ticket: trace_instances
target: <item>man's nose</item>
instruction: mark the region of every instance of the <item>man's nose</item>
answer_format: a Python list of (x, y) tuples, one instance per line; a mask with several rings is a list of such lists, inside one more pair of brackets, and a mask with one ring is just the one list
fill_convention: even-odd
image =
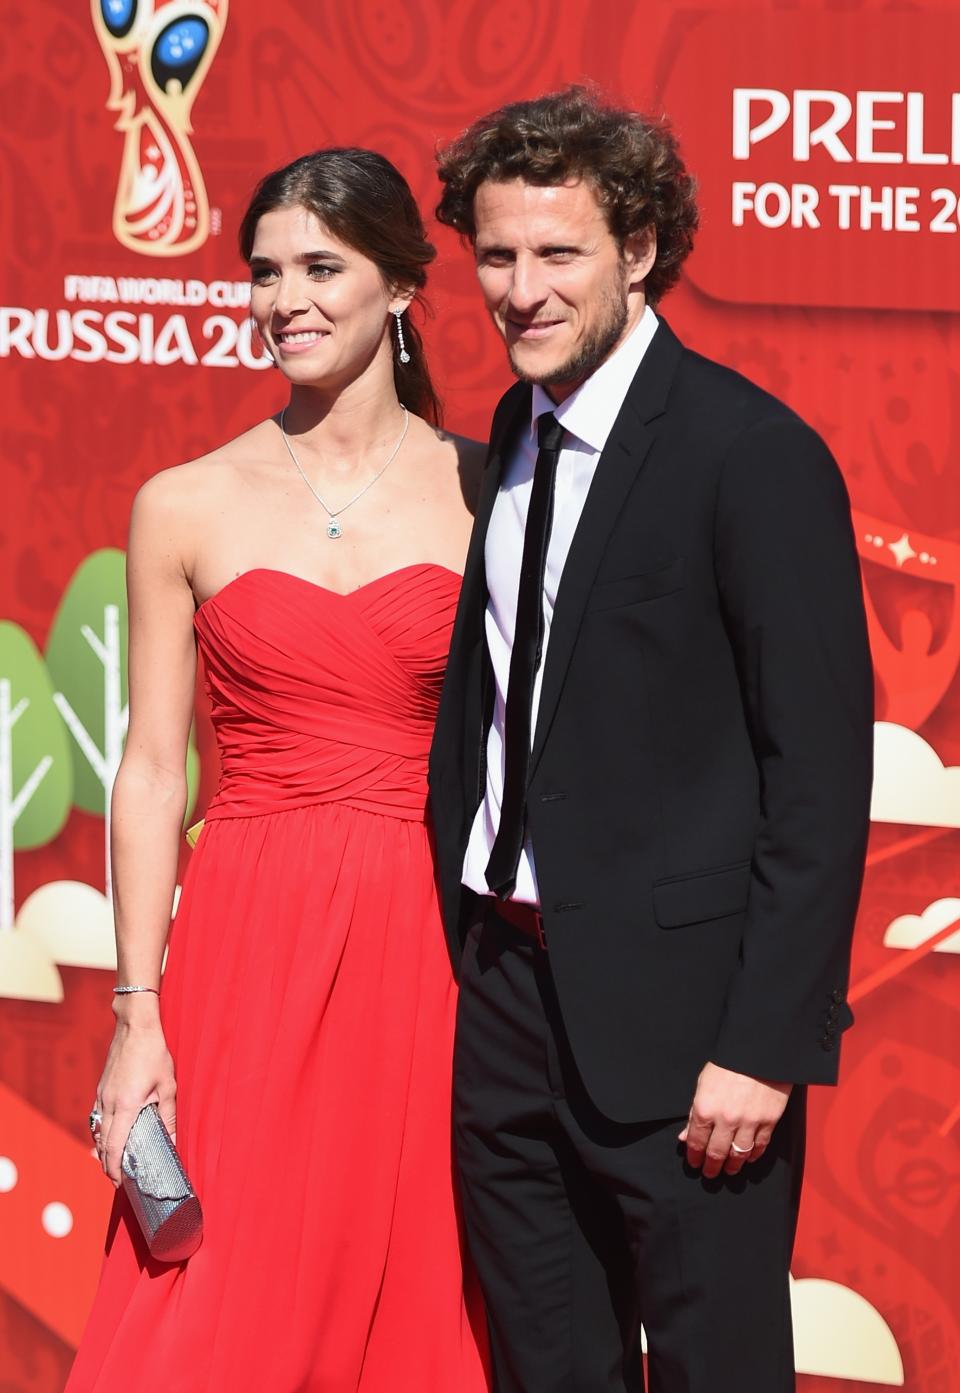
[(518, 257), (514, 264), (510, 295), (510, 304), (513, 309), (525, 314), (531, 313), (548, 298), (549, 291), (538, 259), (534, 257)]

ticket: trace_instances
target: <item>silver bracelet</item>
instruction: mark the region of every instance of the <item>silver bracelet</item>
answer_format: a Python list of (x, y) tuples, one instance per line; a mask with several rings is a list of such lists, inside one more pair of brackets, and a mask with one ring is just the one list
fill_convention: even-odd
[(112, 988), (113, 994), (122, 995), (134, 993), (150, 992), (159, 995), (159, 990), (149, 986), (139, 985), (122, 985)]

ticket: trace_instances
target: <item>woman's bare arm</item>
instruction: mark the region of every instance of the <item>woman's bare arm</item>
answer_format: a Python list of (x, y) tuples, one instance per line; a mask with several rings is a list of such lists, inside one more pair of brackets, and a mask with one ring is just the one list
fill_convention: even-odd
[[(130, 728), (112, 799), (112, 847), (119, 983), (158, 987), (176, 880), (181, 831), (186, 802), (186, 754), (193, 707), (196, 659), (193, 631), (194, 601), (184, 562), (184, 533), (188, 517), (181, 471), (169, 471), (148, 482), (137, 495), (131, 519), (127, 564), (129, 616), (129, 680)], [(99, 1152), (107, 1173), (118, 1182), (120, 1157), (132, 1121), (144, 1103), (157, 1100), (168, 1131), (175, 1131), (175, 1087), (172, 1064), (161, 1030), (157, 995), (142, 993), (115, 997), (116, 1029), (97, 1096), (103, 1119)]]

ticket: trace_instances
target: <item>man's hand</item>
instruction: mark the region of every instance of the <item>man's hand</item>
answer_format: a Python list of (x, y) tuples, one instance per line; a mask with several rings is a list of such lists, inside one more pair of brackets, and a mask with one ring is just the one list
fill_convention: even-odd
[(784, 1110), (793, 1084), (770, 1082), (731, 1071), (708, 1062), (701, 1072), (687, 1124), (679, 1136), (680, 1143), (686, 1143), (686, 1159), (693, 1168), (702, 1168), (705, 1177), (713, 1178), (722, 1171), (732, 1175), (738, 1173), (745, 1163), (761, 1158)]

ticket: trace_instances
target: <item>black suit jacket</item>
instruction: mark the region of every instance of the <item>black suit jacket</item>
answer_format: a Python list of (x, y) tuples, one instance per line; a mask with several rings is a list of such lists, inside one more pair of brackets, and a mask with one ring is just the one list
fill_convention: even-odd
[[(845, 1000), (851, 938), (864, 865), (872, 762), (872, 678), (859, 573), (844, 480), (822, 440), (784, 405), (733, 372), (688, 351), (661, 320), (603, 450), (562, 576), (547, 651), (528, 793), (528, 816), (552, 972), (573, 1055), (593, 1102), (613, 1120), (636, 1121), (684, 1114), (705, 1061), (771, 1080), (830, 1083), (837, 1077), (839, 1034), (853, 1019)], [(430, 781), (445, 923), (456, 963), (474, 897), (459, 884), (469, 828), (484, 790), (490, 675), (484, 632), (486, 532), (504, 460), (530, 417), (530, 388), (517, 383), (498, 404), (431, 757)]]

